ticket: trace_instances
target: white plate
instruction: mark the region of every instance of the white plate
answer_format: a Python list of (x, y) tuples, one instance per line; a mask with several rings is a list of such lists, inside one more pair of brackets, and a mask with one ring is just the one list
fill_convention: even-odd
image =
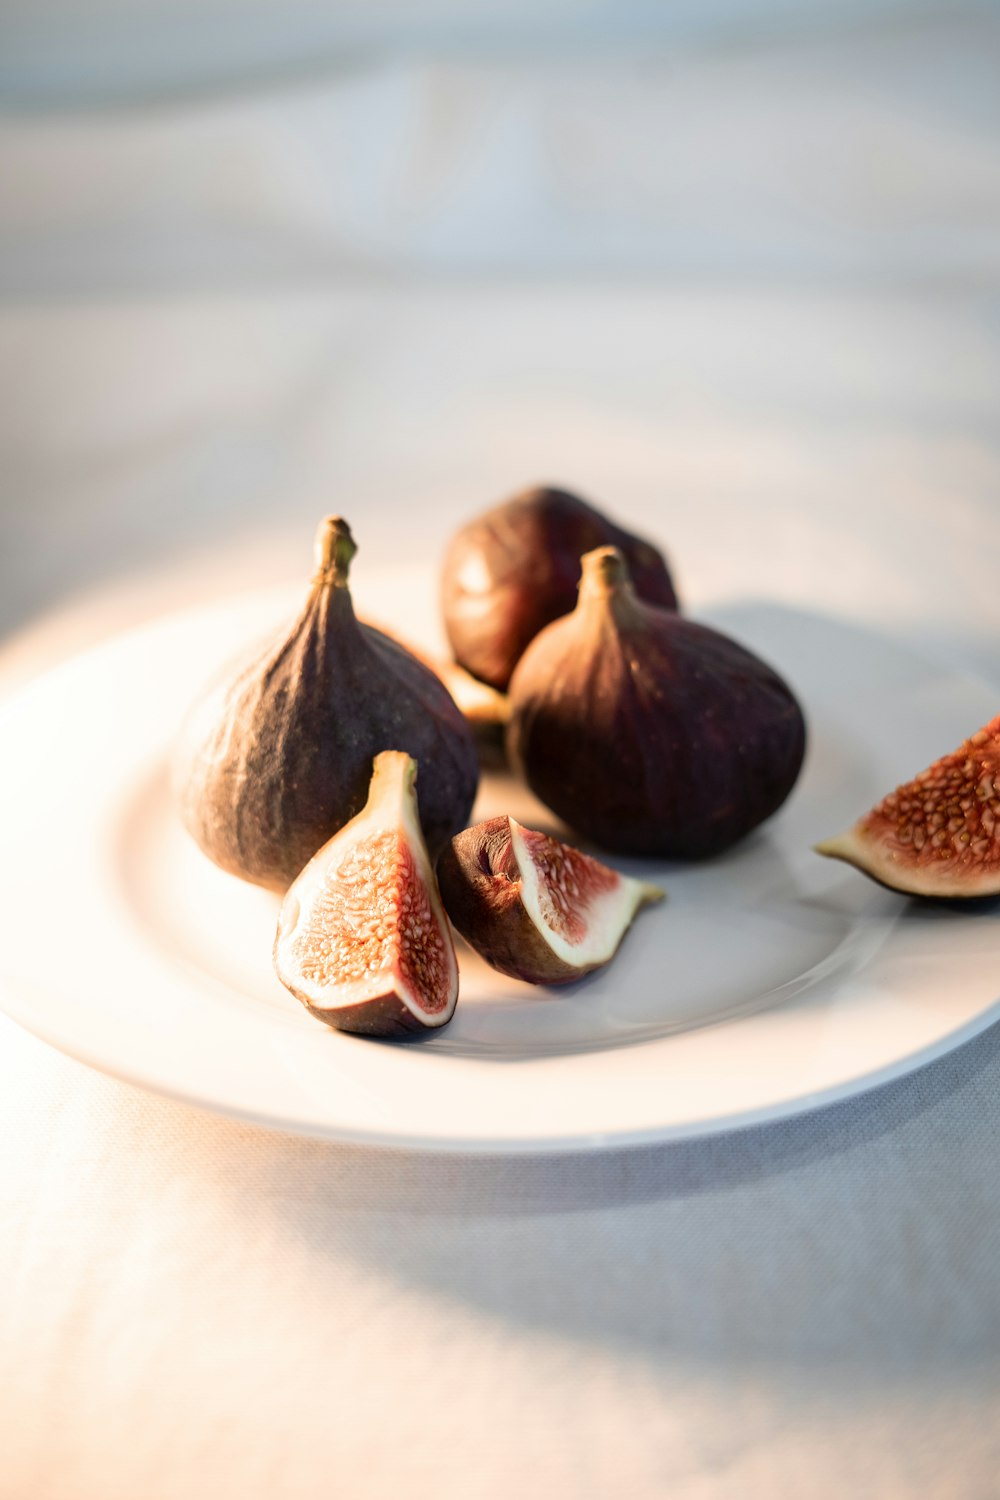
[[(945, 674), (894, 644), (839, 623), (757, 605), (717, 612), (715, 620), (784, 670), (802, 697), (811, 729), (805, 774), (784, 810), (731, 854), (703, 866), (642, 867), (669, 889), (668, 903), (642, 913), (612, 966), (571, 990), (540, 991), (497, 976), (463, 947), (461, 999), (451, 1025), (417, 1044), (382, 1043), (337, 1034), (311, 1019), (274, 979), (270, 963), (277, 899), (214, 869), (176, 825), (167, 792), (165, 764), (176, 725), (205, 675), (284, 613), (273, 593), (168, 618), (77, 658), (12, 699), (0, 724), (3, 943), (0, 1000), (12, 1017), (62, 1050), (121, 1078), (259, 1122), (341, 1139), (444, 1150), (535, 1151), (642, 1142), (706, 1134), (815, 1107), (905, 1073), (978, 1032), (999, 1015), (1000, 933), (995, 907), (948, 909), (907, 901), (810, 852), (813, 841), (844, 826), (879, 796), (994, 715), (996, 704), (988, 686)], [(415, 584), (389, 574), (367, 587), (368, 612), (429, 629)], [(548, 820), (522, 789), (495, 779), (485, 784), (477, 815), (509, 809), (526, 822)]]

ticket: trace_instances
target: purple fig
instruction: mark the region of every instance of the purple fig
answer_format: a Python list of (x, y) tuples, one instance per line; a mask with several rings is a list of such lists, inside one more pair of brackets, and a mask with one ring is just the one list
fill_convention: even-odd
[(356, 548), (345, 520), (330, 516), (321, 523), (316, 540), (316, 572), (304, 608), (290, 631), (212, 684), (189, 715), (174, 762), (182, 820), (205, 853), (221, 867), (257, 884), (283, 890), (324, 842), (355, 815), (365, 804), (373, 756), (386, 749), (405, 749), (421, 766), (419, 805), (424, 834), (434, 855), (468, 820), (479, 780), (474, 735), (438, 677), (396, 641), (356, 620), (348, 586), (348, 572)]
[(626, 556), (639, 596), (666, 609), (677, 609), (677, 600), (664, 558), (652, 544), (628, 533), (579, 497), (559, 489), (540, 487), (527, 490), (498, 505), (463, 527), (452, 539), (445, 556), (442, 580), (442, 598), (445, 627), (456, 661), (476, 677), (503, 692), (524, 649), (545, 625), (571, 611), (575, 604), (581, 554), (601, 545), (615, 545)]
[(510, 685), (511, 714), (507, 738), (508, 754), (538, 797), (571, 827), (604, 848), (622, 853), (697, 858), (721, 852), (778, 809), (795, 783), (804, 756), (805, 728), (800, 708), (788, 685), (764, 662), (723, 634), (640, 600), (630, 582), (626, 561), (619, 550), (604, 546), (584, 556), (577, 609), (540, 632), (521, 658)]

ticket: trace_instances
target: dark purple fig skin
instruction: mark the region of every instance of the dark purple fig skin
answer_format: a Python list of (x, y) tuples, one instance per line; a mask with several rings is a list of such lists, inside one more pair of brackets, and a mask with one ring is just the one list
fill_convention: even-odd
[(474, 676), (456, 662), (425, 653), (392, 632), (383, 630), (392, 639), (396, 640), (432, 670), (443, 683), (472, 730), (476, 743), (482, 769), (496, 770), (506, 768), (506, 755), (504, 747), (504, 733), (509, 711), (506, 696)]
[(546, 624), (574, 610), (582, 554), (604, 544), (618, 547), (626, 557), (639, 596), (666, 609), (675, 610), (678, 602), (664, 557), (652, 544), (627, 532), (577, 496), (555, 488), (537, 487), (523, 492), (489, 510), (456, 533), (446, 551), (442, 577), (442, 604), (446, 631), (455, 659), (470, 673), (503, 692), (525, 648)]
[(577, 611), (547, 627), (526, 651), (511, 681), (507, 752), (536, 795), (572, 828), (606, 849), (626, 854), (697, 859), (721, 853), (776, 811), (796, 781), (805, 752), (805, 723), (795, 696), (779, 675), (751, 652), (719, 632), (640, 601), (629, 583), (623, 558), (613, 549), (600, 549), (586, 558)]
[[(478, 761), (473, 733), (440, 680), (400, 644), (356, 620), (347, 584), (347, 564), (338, 573), (332, 564), (317, 574), (304, 608), (287, 636), (214, 684), (193, 709), (182, 735), (174, 770), (182, 821), (205, 853), (223, 869), (268, 888), (284, 890), (318, 849), (366, 804), (374, 756), (386, 748), (407, 751), (420, 765), (418, 800), (422, 827), (432, 858), (468, 819), (478, 786)], [(354, 550), (346, 524), (337, 520), (350, 541), (347, 563)]]
[(444, 1027), (430, 1027), (420, 1022), (394, 991), (390, 990), (384, 994), (353, 1005), (325, 1008), (319, 1007), (307, 1000), (301, 992), (286, 982), (286, 986), (315, 1018), (335, 1030), (357, 1035), (393, 1039), (424, 1037)]
[(458, 932), (492, 967), (514, 978), (537, 984), (557, 984), (579, 979), (585, 970), (566, 963), (555, 954), (529, 917), (521, 900), (521, 881), (512, 848), (508, 817), (498, 816), (459, 833), (443, 850), (437, 866), (438, 883), (446, 913)]

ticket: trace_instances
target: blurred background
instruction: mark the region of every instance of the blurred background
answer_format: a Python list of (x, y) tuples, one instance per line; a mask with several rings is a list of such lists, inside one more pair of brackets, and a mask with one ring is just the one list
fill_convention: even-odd
[(759, 592), (892, 620), (914, 613), (907, 578), (930, 564), (943, 518), (969, 566), (935, 598), (939, 626), (959, 622), (996, 584), (982, 544), (983, 497), (1000, 493), (996, 403), (1000, 382), (1000, 12), (995, 4), (936, 0), (554, 0), (541, 4), (171, 0), (6, 0), (0, 12), (0, 429), (3, 547), (0, 629), (9, 632), (75, 600), (74, 641), (191, 598), (302, 573), (316, 516), (334, 508), (351, 518), (368, 566), (436, 556), (454, 524), (533, 480), (557, 480), (657, 534), (672, 555), (687, 600)]

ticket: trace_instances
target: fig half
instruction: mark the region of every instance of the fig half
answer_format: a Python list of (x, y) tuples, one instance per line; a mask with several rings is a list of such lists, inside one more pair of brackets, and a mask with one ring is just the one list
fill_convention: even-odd
[(569, 982), (610, 961), (640, 907), (664, 898), (660, 888), (623, 876), (597, 860), (545, 834), (522, 826), (512, 816), (499, 816), (463, 831), (445, 848), (437, 869), (444, 906), (458, 931), (491, 966), (508, 975), (539, 985)]
[(375, 758), (368, 799), (364, 809), (319, 850), (288, 889), (280, 911), (273, 961), (279, 979), (315, 1016), (336, 1029), (376, 1036), (395, 1036), (445, 1025), (453, 1014), (458, 996), (458, 972), (454, 949), (418, 817), (415, 790), (417, 767), (411, 756), (387, 750)]
[(385, 749), (403, 749), (420, 763), (419, 812), (425, 835), (433, 854), (468, 821), (478, 784), (478, 759), (472, 731), (437, 675), (395, 640), (356, 619), (347, 580), (356, 547), (346, 521), (332, 515), (321, 522), (316, 539), (316, 571), (304, 607), (290, 631), (227, 672), (202, 695), (188, 717), (175, 758), (174, 775), (183, 822), (204, 852), (225, 870), (262, 885), (283, 891), (317, 849), (364, 806), (374, 756)]
[(442, 577), (442, 604), (446, 631), (456, 661), (473, 675), (503, 692), (517, 663), (530, 641), (551, 621), (570, 612), (575, 604), (581, 554), (601, 545), (616, 545), (628, 561), (638, 595), (664, 608), (677, 609), (677, 599), (664, 557), (652, 544), (628, 532), (576, 495), (551, 487), (535, 487), (518, 494), (474, 519), (454, 535), (445, 554)]
[(511, 678), (507, 746), (512, 766), (522, 771), (533, 792), (568, 825), (605, 849), (630, 854), (699, 858), (716, 854), (740, 839), (781, 805), (796, 780), (805, 752), (804, 718), (790, 687), (768, 665), (726, 635), (640, 600), (630, 580), (626, 559), (618, 549), (604, 546), (584, 556), (577, 609), (546, 627), (529, 646)]
[(883, 885), (907, 894), (938, 898), (968, 898), (1000, 894), (1000, 719), (999, 715), (959, 746), (886, 796), (845, 833), (816, 845), (818, 853), (845, 861)]

